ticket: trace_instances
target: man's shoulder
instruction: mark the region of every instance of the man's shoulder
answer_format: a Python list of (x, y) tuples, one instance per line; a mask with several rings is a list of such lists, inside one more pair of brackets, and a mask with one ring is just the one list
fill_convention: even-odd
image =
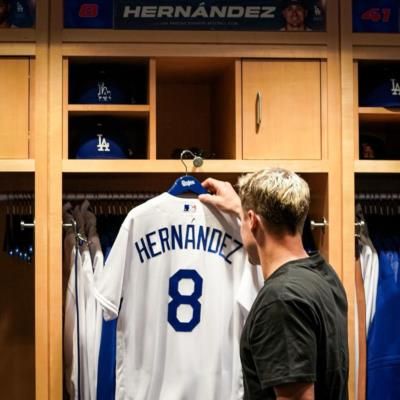
[(294, 260), (284, 265), (265, 282), (265, 294), (264, 303), (269, 303), (278, 300), (283, 300), (287, 301), (300, 299), (306, 302), (314, 303), (315, 299), (324, 297), (333, 290), (337, 290), (341, 291), (342, 285), (337, 275), (332, 267), (318, 254), (305, 259)]

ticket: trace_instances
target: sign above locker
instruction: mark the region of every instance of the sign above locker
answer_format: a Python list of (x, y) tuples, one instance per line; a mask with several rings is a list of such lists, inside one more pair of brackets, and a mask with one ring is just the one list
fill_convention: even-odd
[(110, 1), (101, 0), (93, 1), (89, 4), (85, 1), (65, 0), (64, 4), (65, 28), (97, 28), (165, 30), (228, 30), (269, 31), (324, 31), (326, 18), (326, 0), (206, 0), (202, 1), (184, 0), (115, 0), (113, 9)]
[(400, 22), (399, 18), (400, 14), (400, 0), (353, 0), (353, 32), (371, 32), (392, 33), (396, 33), (400, 32)]

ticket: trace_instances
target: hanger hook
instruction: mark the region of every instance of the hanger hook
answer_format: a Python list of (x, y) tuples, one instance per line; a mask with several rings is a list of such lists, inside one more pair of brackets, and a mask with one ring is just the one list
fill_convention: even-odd
[(187, 165), (184, 161), (184, 158), (183, 158), (185, 154), (190, 154), (193, 158), (193, 166), (197, 168), (202, 166), (203, 162), (203, 158), (195, 154), (190, 150), (188, 149), (186, 149), (182, 151), (180, 155), (180, 159), (185, 168), (185, 173), (187, 177), (188, 173), (188, 169)]
[(186, 149), (187, 150), (183, 150), (180, 155), (180, 159), (185, 168), (185, 175), (188, 175), (188, 169), (187, 165), (184, 161), (184, 158), (183, 158), (185, 154), (189, 154), (194, 158), (196, 157), (194, 153), (190, 150)]

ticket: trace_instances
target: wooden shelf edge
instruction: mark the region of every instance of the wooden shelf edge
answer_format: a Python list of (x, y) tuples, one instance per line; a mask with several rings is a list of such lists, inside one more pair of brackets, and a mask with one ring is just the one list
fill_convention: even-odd
[(294, 44), (285, 46), (279, 43), (265, 44), (260, 44), (254, 43), (243, 46), (243, 43), (219, 43), (217, 47), (214, 43), (145, 43), (122, 42), (114, 43), (64, 42), (62, 46), (62, 54), (66, 57), (107, 57), (111, 55), (114, 57), (126, 57), (128, 53), (132, 57), (169, 57), (173, 54), (178, 57), (219, 57), (244, 58), (248, 57), (261, 58), (275, 57), (280, 58), (316, 58), (324, 59), (328, 57), (327, 45)]
[(2, 29), (1, 31), (0, 42), (35, 42), (36, 40), (36, 30), (33, 28), (12, 28), (8, 29)]
[(378, 114), (395, 115), (399, 115), (400, 117), (400, 107), (389, 108), (381, 107), (359, 107), (359, 114)]
[(286, 44), (327, 45), (329, 40), (328, 32), (296, 32), (296, 35), (286, 32), (236, 31), (198, 31), (146, 30), (81, 29), (64, 29), (62, 33), (62, 42), (104, 42), (155, 43), (212, 43), (265, 44)]
[(400, 108), (396, 107), (391, 108), (379, 107), (359, 107), (358, 112), (360, 121), (371, 122), (387, 122), (400, 121)]
[(93, 104), (70, 104), (67, 108), (68, 112), (72, 115), (79, 115), (102, 114), (111, 114), (124, 115), (134, 117), (144, 117), (149, 115), (150, 109), (150, 105), (127, 105), (101, 104), (97, 105)]
[(0, 41), (0, 55), (9, 56), (34, 56), (36, 53), (36, 47), (35, 43), (21, 42), (11, 43)]
[(400, 33), (353, 33), (352, 37), (353, 45), (360, 46), (378, 46), (387, 47), (400, 46)]
[[(63, 172), (70, 173), (183, 173), (184, 171), (180, 160), (63, 160), (62, 166)], [(324, 161), (270, 160), (204, 160), (204, 165), (200, 168), (189, 168), (189, 173), (242, 173), (256, 171), (263, 168), (274, 167), (281, 167), (301, 173), (327, 173), (329, 170), (328, 162)]]
[(386, 60), (391, 61), (396, 60), (400, 60), (400, 50), (399, 52), (400, 43), (396, 46), (389, 46), (386, 42), (386, 45), (354, 45), (353, 48), (353, 60), (379, 60), (381, 61)]
[(28, 160), (23, 160), (19, 159), (11, 160), (1, 159), (0, 162), (0, 172), (34, 172), (35, 170), (35, 160), (32, 159)]
[(354, 172), (357, 173), (400, 173), (400, 161), (376, 160), (355, 160), (354, 165)]

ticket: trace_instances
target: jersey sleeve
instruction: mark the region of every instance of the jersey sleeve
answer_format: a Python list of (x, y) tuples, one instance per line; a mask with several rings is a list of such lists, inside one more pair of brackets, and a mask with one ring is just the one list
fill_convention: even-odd
[(130, 262), (132, 255), (132, 247), (129, 242), (130, 232), (129, 226), (124, 222), (113, 245), (103, 269), (95, 281), (94, 294), (101, 305), (103, 309), (103, 315), (105, 320), (109, 320), (114, 319), (118, 316), (120, 301), (123, 295), (123, 284), (126, 266)]
[(290, 301), (278, 300), (262, 308), (257, 314), (250, 335), (250, 347), (263, 390), (264, 389), (288, 383), (303, 383), (316, 381), (317, 359), (317, 323), (315, 315), (309, 305), (303, 302), (291, 300)]

